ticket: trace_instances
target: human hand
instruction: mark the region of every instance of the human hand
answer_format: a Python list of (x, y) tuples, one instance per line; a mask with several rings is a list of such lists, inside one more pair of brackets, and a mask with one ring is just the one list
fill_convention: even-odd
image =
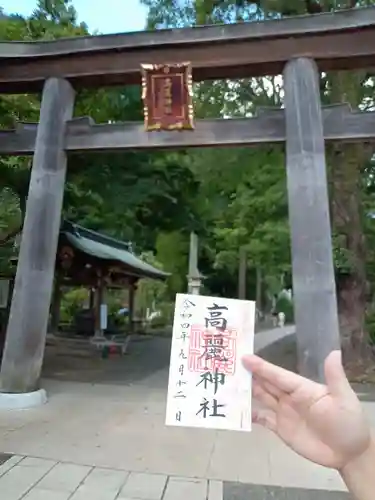
[(253, 421), (273, 431), (294, 451), (309, 460), (324, 466), (341, 470), (350, 462), (363, 454), (370, 445), (371, 439), (369, 426), (365, 419), (361, 405), (346, 377), (342, 364), (340, 351), (333, 351), (326, 357), (325, 370), (326, 385), (319, 384), (267, 362), (256, 356), (245, 356), (242, 363), (253, 375), (253, 395), (265, 408), (253, 411)]

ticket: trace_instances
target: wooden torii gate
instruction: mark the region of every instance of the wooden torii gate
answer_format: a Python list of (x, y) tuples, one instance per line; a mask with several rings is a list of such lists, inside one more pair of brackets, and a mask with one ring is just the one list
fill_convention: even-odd
[[(16, 130), (0, 130), (0, 153), (10, 155), (34, 155), (21, 248), (0, 377), (0, 390), (4, 393), (28, 393), (38, 389), (46, 336), (68, 153), (82, 151), (230, 146), (251, 146), (267, 143), (286, 143), (286, 159), (299, 370), (304, 375), (321, 381), (323, 377), (323, 361), (328, 352), (340, 345), (326, 176), (325, 141), (373, 141), (375, 137), (375, 113), (353, 112), (344, 104), (322, 108), (319, 92), (319, 71), (359, 69), (375, 65), (375, 7), (334, 13), (231, 25), (65, 39), (48, 42), (0, 43), (0, 93), (43, 91), (39, 124), (18, 124)], [(183, 62), (191, 61), (194, 81), (284, 74), (285, 110), (263, 110), (253, 119), (199, 120), (194, 131), (147, 133), (142, 124), (131, 123), (96, 125), (88, 118), (71, 119), (74, 105), (75, 88), (141, 83), (141, 63)]]

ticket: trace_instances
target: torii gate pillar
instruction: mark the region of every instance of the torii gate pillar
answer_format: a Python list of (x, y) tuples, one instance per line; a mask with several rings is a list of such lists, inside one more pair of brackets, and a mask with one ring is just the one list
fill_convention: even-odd
[(72, 117), (75, 93), (69, 82), (63, 79), (51, 78), (45, 82), (40, 113), (40, 122), (38, 127), (24, 224), (12, 302), (0, 375), (0, 407), (6, 405), (1, 402), (7, 400), (7, 395), (11, 406), (24, 406), (21, 400), (23, 395), (26, 406), (32, 405), (34, 400), (30, 395), (38, 391), (44, 352), (50, 305), (52, 292), (57, 248), (67, 164), (67, 160), (64, 148), (65, 130), (66, 122)]
[(334, 269), (333, 261), (324, 140), (318, 69), (314, 61), (306, 58), (299, 58), (290, 61), (285, 67), (284, 78), (286, 133), (287, 178), (291, 235), (293, 278), (293, 288), (299, 372), (304, 376), (322, 382), (324, 381), (324, 360), (331, 351), (340, 348), (340, 342)]

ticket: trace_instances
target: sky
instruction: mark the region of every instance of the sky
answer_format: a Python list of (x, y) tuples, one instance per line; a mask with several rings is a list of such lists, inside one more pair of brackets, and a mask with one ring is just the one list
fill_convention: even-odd
[[(97, 31), (101, 33), (117, 33), (143, 30), (145, 26), (147, 9), (141, 5), (139, 0), (106, 0), (102, 1), (94, 0), (74, 0), (72, 2), (78, 13), (79, 22), (83, 21), (88, 25), (90, 32)], [(24, 15), (30, 14), (36, 6), (37, 0), (0, 0), (0, 6), (8, 13), (18, 13)], [(105, 11), (102, 10), (104, 5)]]

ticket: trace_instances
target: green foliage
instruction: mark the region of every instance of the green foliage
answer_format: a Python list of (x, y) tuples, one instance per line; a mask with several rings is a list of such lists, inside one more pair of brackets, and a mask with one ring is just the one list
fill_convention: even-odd
[[(163, 321), (169, 322), (175, 293), (186, 289), (186, 280), (190, 231), (195, 229), (200, 239), (199, 269), (205, 277), (204, 290), (206, 294), (232, 296), (237, 294), (238, 247), (245, 247), (248, 257), (249, 298), (255, 298), (257, 268), (262, 270), (262, 296), (278, 293), (284, 279), (290, 279), (291, 264), (284, 151), (282, 147), (266, 145), (258, 148), (213, 149), (167, 152), (137, 152), (73, 155), (69, 159), (64, 205), (64, 216), (83, 225), (133, 243), (136, 250), (150, 263), (171, 272), (171, 277), (164, 283), (145, 281), (140, 283), (136, 301), (141, 312), (154, 307), (162, 311)], [(375, 283), (375, 220), (366, 215), (375, 212), (375, 164), (372, 160), (372, 146), (348, 145), (342, 148), (327, 148), (334, 228), (333, 245), (335, 265), (338, 272), (355, 272), (366, 259), (370, 284)], [(296, 14), (326, 11), (348, 7), (350, 1), (305, 0), (141, 0), (149, 8), (148, 25), (150, 29), (167, 28), (217, 23), (247, 22)], [(199, 118), (252, 117), (261, 106), (283, 106), (283, 91), (280, 76), (227, 81), (204, 82), (195, 85), (195, 111)], [(41, 0), (31, 17), (3, 16), (0, 20), (0, 35), (3, 40), (44, 40), (69, 36), (84, 36), (88, 34), (86, 24), (79, 24), (72, 2), (68, 0)], [(0, 159), (0, 266), (6, 269), (13, 242), (1, 247), (1, 236), (6, 237), (20, 226), (24, 217), (31, 161), (26, 158)], [(143, 120), (140, 87), (83, 90), (78, 93), (75, 116), (89, 115), (98, 123)], [(374, 109), (373, 78), (365, 72), (333, 72), (321, 76), (322, 100), (326, 104), (348, 101), (355, 108)], [(11, 127), (19, 120), (38, 121), (40, 95), (0, 96), (0, 126)], [(69, 317), (81, 304), (79, 295), (65, 299)], [(368, 251), (362, 254), (355, 245), (367, 237)], [(114, 294), (110, 307), (113, 316), (121, 297)], [(284, 303), (283, 308), (289, 322), (293, 316), (293, 307)], [(355, 234), (354, 214), (364, 229)], [(356, 1), (356, 6), (374, 4), (371, 0)], [(341, 210), (343, 214), (341, 224), (336, 213)]]
[(154, 249), (159, 231), (174, 231), (181, 228), (185, 231), (189, 231), (189, 227), (193, 227), (195, 216), (194, 198), (197, 186), (193, 176), (188, 168), (179, 164), (173, 155), (132, 153), (112, 155), (87, 155), (83, 157), (72, 158), (69, 169), (67, 191), (64, 206), (64, 212), (67, 218), (96, 230), (103, 231), (120, 239), (136, 243), (139, 249)]
[[(136, 310), (144, 317), (147, 309), (152, 310), (159, 310), (161, 306), (166, 300), (166, 293), (167, 287), (166, 282), (148, 279), (139, 280), (136, 297)], [(139, 256), (142, 260), (157, 268), (161, 268), (162, 267), (160, 263), (151, 252), (144, 252)]]
[[(154, 249), (159, 233), (178, 231), (188, 234), (197, 219), (195, 201), (198, 184), (181, 153), (150, 152), (125, 152), (116, 154), (72, 155), (68, 160), (68, 170), (64, 201), (63, 216), (73, 221), (132, 243), (139, 253), (145, 249)], [(5, 40), (41, 40), (88, 35), (86, 24), (78, 24), (76, 11), (70, 0), (41, 0), (30, 17), (6, 15), (0, 18), (0, 36)], [(140, 87), (118, 88), (80, 91), (76, 97), (75, 116), (90, 116), (98, 123), (138, 120), (143, 119)], [(30, 158), (0, 159), (0, 246), (2, 236), (7, 240), (8, 236), (20, 229), (25, 213), (31, 163)], [(18, 121), (38, 121), (40, 97), (32, 95), (0, 96), (0, 126), (11, 128)], [(10, 240), (5, 253), (0, 249), (0, 266), (7, 267), (9, 250), (14, 243)], [(11, 205), (7, 204), (9, 192), (14, 199)]]
[(63, 294), (61, 301), (60, 314), (60, 321), (63, 323), (72, 324), (73, 321), (77, 313), (83, 309), (88, 297), (88, 290), (85, 288), (76, 288), (78, 289), (73, 289)]
[(275, 311), (277, 314), (281, 312), (285, 313), (285, 322), (288, 323), (293, 323), (294, 321), (294, 310), (293, 301), (288, 299), (288, 297), (282, 296), (278, 298), (278, 299), (275, 306)]
[[(18, 157), (6, 158), (2, 157), (0, 162), (0, 269), (4, 272), (9, 271), (9, 258), (13, 253), (14, 236), (20, 231), (25, 213), (31, 163), (29, 158)], [(25, 18), (19, 15), (11, 15), (3, 14), (0, 18), (0, 39), (14, 41), (59, 38), (69, 36), (76, 36), (88, 34), (85, 25), (77, 25), (75, 11), (70, 1), (56, 0), (46, 0), (38, 2), (38, 6), (29, 18)], [(39, 96), (24, 94), (26, 95), (0, 95), (0, 127), (11, 128), (19, 121), (38, 122), (40, 103)]]
[[(205, 290), (212, 293), (236, 294), (239, 246), (246, 247), (250, 268), (263, 270), (262, 284), (268, 293), (283, 274), (290, 281), (291, 266), (284, 152), (279, 146), (250, 149), (208, 150), (189, 152), (191, 169), (200, 183), (200, 191), (197, 199), (199, 216), (203, 222), (200, 231), (202, 246), (200, 260), (201, 271), (206, 275)], [(330, 185), (334, 260), (337, 273), (348, 273), (354, 276), (353, 282), (363, 291), (366, 280), (365, 264), (371, 286), (375, 281), (375, 219), (368, 216), (375, 213), (374, 164), (371, 160), (374, 151), (373, 146), (358, 145), (328, 146), (327, 153)], [(289, 0), (141, 0), (149, 8), (148, 25), (153, 29), (220, 23), (246, 22), (299, 14), (309, 14), (375, 4), (375, 1)], [(281, 77), (272, 78), (266, 77), (228, 81), (216, 81), (195, 85), (195, 109), (199, 117), (230, 117), (253, 116), (258, 108), (264, 106), (282, 106), (283, 98)], [(323, 104), (349, 102), (354, 109), (374, 109), (373, 89), (374, 83), (373, 77), (364, 71), (354, 72), (333, 72), (320, 76)], [(364, 303), (355, 306), (360, 315)], [(339, 311), (346, 316), (352, 314), (351, 310)], [(353, 296), (363, 297), (364, 293), (357, 291)]]
[(149, 327), (152, 333), (154, 332), (161, 333), (169, 335), (172, 333), (172, 329), (175, 303), (174, 302), (163, 302), (158, 305), (158, 310), (160, 314), (152, 319), (149, 323)]
[(350, 273), (353, 269), (352, 255), (349, 249), (345, 247), (345, 243), (340, 235), (334, 234), (333, 237), (333, 252), (334, 266), (338, 273), (344, 273), (342, 274)]
[(243, 245), (247, 250), (250, 262), (254, 267), (259, 266), (266, 268), (269, 273), (288, 271), (290, 267), (288, 218), (285, 171), (283, 167), (283, 159), (276, 149), (260, 151), (252, 154), (247, 151), (247, 160), (243, 153), (240, 163), (243, 168), (237, 184), (230, 196), (227, 208), (221, 215), (221, 219), (217, 225), (216, 233), (220, 247), (223, 251), (217, 255), (217, 262), (231, 250), (237, 258), (238, 248)]
[(166, 294), (172, 299), (176, 293), (182, 293), (186, 289), (187, 283), (186, 276), (188, 268), (189, 237), (181, 231), (176, 231), (168, 233), (163, 232), (158, 235), (156, 243), (156, 254), (158, 259), (165, 270), (170, 273), (170, 277), (167, 280)]
[[(251, 150), (246, 148), (232, 149), (210, 149), (189, 151), (189, 166), (201, 187), (195, 198), (199, 221), (198, 233), (200, 237), (200, 268), (205, 277), (205, 293), (237, 296), (238, 251), (240, 246), (246, 247), (250, 270), (260, 267), (265, 270), (264, 283), (271, 276), (290, 272), (290, 250), (284, 153), (280, 147), (267, 147)], [(280, 106), (282, 101), (282, 87), (278, 78), (255, 78), (248, 80), (207, 82), (195, 85), (195, 107), (197, 116), (209, 118), (252, 116), (260, 106)], [(239, 19), (248, 20), (259, 18), (259, 4), (254, 11), (253, 2), (217, 2), (188, 0), (176, 2), (168, 0), (142, 0), (149, 9), (149, 28), (171, 27), (223, 22), (234, 22)], [(176, 266), (173, 280), (183, 282), (184, 274)], [(248, 295), (255, 299), (255, 280), (249, 280), (254, 288)], [(171, 263), (177, 258), (170, 255), (167, 261)], [(179, 286), (172, 286), (176, 292)], [(174, 253), (171, 245), (169, 253)], [(255, 273), (250, 272), (249, 278)]]
[[(159, 315), (153, 318), (150, 322), (149, 326), (154, 329), (159, 329), (172, 324), (173, 320), (174, 304), (174, 294), (177, 293), (170, 290), (173, 283), (173, 275), (170, 276), (171, 282), (165, 282), (147, 279), (139, 280), (136, 295), (136, 315), (145, 319), (147, 310), (151, 312), (159, 311)], [(159, 251), (156, 256), (151, 252), (144, 252), (139, 256), (142, 260), (157, 268), (162, 268), (167, 271), (171, 271), (171, 267), (167, 265), (163, 265), (160, 259), (160, 255)], [(167, 241), (167, 235), (165, 235), (160, 240)], [(172, 258), (177, 254), (173, 252), (170, 254)], [(179, 241), (177, 237), (175, 241)]]

